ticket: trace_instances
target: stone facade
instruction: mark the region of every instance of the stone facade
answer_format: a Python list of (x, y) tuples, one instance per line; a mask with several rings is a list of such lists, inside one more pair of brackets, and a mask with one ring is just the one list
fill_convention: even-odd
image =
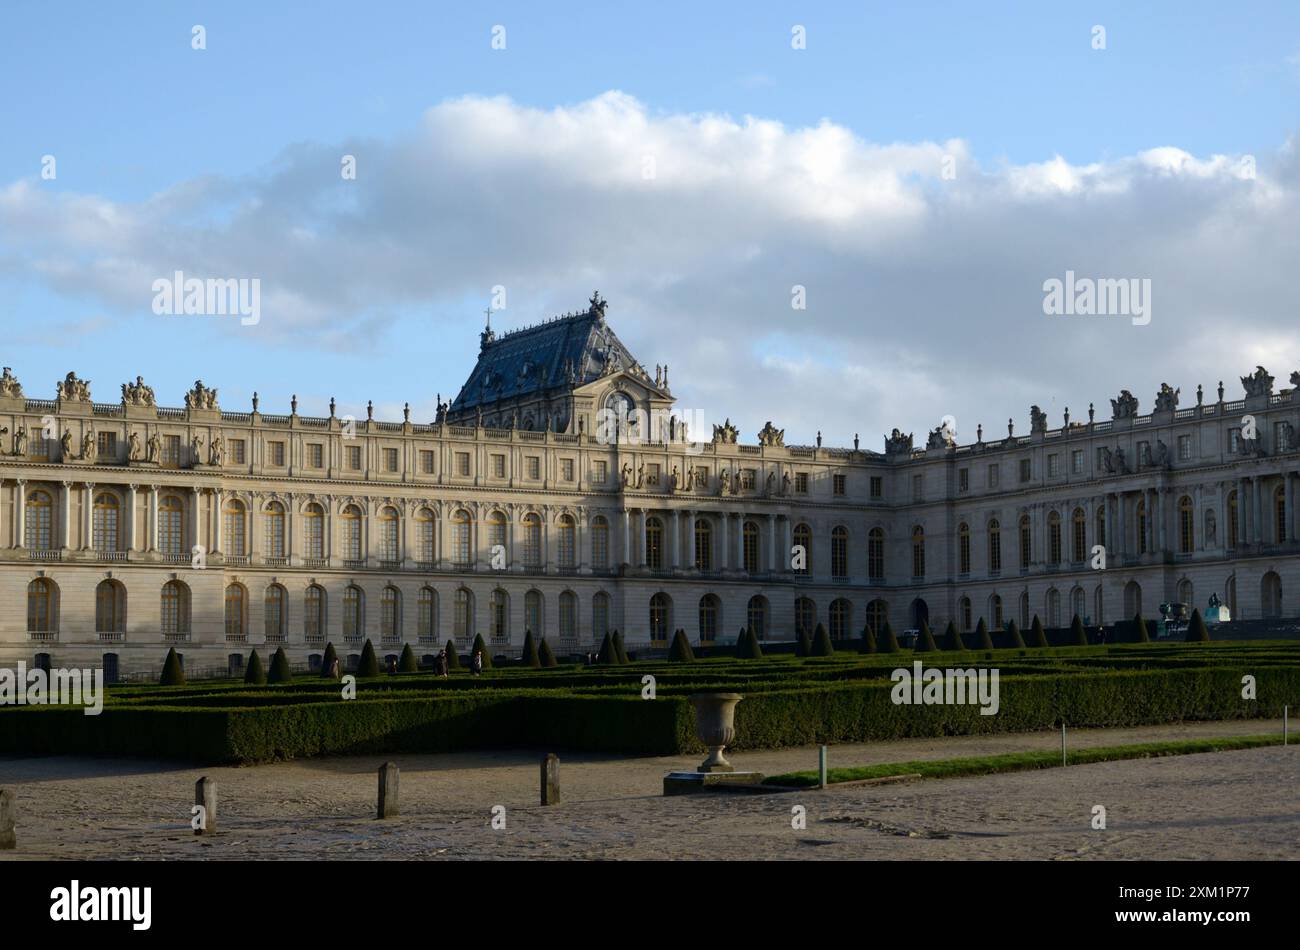
[[(877, 451), (786, 445), (770, 422), (750, 445), (727, 422), (706, 442), (688, 442), (680, 426), (602, 426), (596, 415), (613, 406), (662, 415), (672, 408), (665, 370), (652, 376), (626, 355), (564, 373), (560, 390), (547, 358), (580, 362), (561, 348), (537, 346), (539, 388), (492, 396), (490, 426), (462, 390), (454, 418), (443, 405), (434, 424), (298, 416), (226, 411), (199, 380), (179, 408), (160, 407), (141, 378), (122, 387), (122, 403), (93, 403), (89, 384), (68, 373), (52, 401), (28, 398), (7, 368), (0, 391), (0, 663), (115, 664), (119, 673), (157, 669), (173, 643), (191, 668), (225, 668), (230, 657), (284, 645), (295, 663), (318, 656), (328, 640), (346, 657), (370, 637), (383, 657), (409, 643), (423, 657), (451, 638), (464, 648), (478, 632), (502, 653), (517, 653), (526, 629), (547, 638), (558, 654), (591, 650), (607, 630), (620, 629), (630, 647), (666, 641), (675, 629), (726, 643), (750, 623), (768, 640), (791, 639), (798, 623), (825, 623), (835, 637), (856, 637), (866, 622), (889, 618), (897, 630), (955, 619), (962, 629), (1040, 616), (1048, 626), (1065, 626), (1076, 612), (1092, 625), (1156, 613), (1161, 601), (1203, 605), (1214, 592), (1242, 619), (1300, 615), (1300, 528), (1295, 509), (1300, 401), (1295, 389), (1276, 393), (1264, 369), (1242, 379), (1246, 398), (1178, 408), (1178, 391), (1163, 386), (1150, 416), (1127, 391), (1112, 402), (1112, 418), (1051, 428), (1036, 406), (1029, 434), (960, 445), (946, 427), (932, 433), (924, 450), (896, 429)], [(598, 349), (605, 302), (594, 296), (593, 311), (548, 322), (538, 342), (585, 329)], [(537, 406), (556, 407), (550, 426), (511, 428), (500, 405)], [(484, 341), (480, 372), (506, 337)]]

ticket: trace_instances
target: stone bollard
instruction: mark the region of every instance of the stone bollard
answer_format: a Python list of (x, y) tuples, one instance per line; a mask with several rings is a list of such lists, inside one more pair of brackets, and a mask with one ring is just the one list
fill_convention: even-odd
[(11, 850), (16, 848), (15, 818), (16, 814), (14, 793), (8, 789), (0, 789), (0, 850)]
[(203, 820), (194, 830), (196, 835), (210, 835), (216, 833), (217, 823), (217, 785), (215, 781), (207, 777), (202, 777), (196, 782), (194, 804), (203, 808)]
[(399, 769), (395, 763), (388, 762), (378, 768), (378, 797), (377, 818), (381, 819), (398, 816), (400, 812), (399, 801)]
[(559, 757), (553, 753), (549, 753), (541, 760), (540, 773), (540, 804), (544, 806), (559, 804), (561, 800), (559, 777)]

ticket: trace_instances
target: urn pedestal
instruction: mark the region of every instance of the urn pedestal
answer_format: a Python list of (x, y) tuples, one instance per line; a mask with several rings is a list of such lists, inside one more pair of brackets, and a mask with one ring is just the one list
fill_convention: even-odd
[(740, 693), (702, 693), (689, 696), (696, 715), (696, 735), (709, 750), (709, 755), (697, 770), (702, 773), (735, 772), (734, 767), (723, 757), (723, 750), (735, 739), (734, 717), (735, 707), (743, 698)]

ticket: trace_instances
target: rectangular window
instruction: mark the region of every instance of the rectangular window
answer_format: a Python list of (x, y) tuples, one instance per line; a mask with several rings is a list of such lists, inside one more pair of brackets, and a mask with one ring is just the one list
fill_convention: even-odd
[(399, 451), (395, 448), (384, 448), (385, 470), (391, 473), (397, 472), (399, 465)]
[(318, 443), (312, 443), (307, 446), (308, 452), (308, 465), (312, 468), (319, 469), (324, 467), (323, 460), (323, 445)]
[(795, 491), (799, 494), (807, 494), (808, 490), (808, 474), (803, 472), (795, 474)]
[(834, 474), (832, 480), (834, 496), (844, 496), (846, 493), (846, 476), (842, 474)]
[(434, 452), (430, 450), (421, 450), (419, 453), (420, 470), (422, 474), (430, 475), (434, 473)]
[(988, 486), (990, 489), (998, 487), (999, 483), (1000, 468), (998, 464), (994, 463), (988, 466)]
[(1032, 480), (1032, 459), (1028, 458), (1020, 459), (1019, 468), (1020, 481), (1024, 483)]
[(1234, 427), (1229, 430), (1229, 450), (1230, 454), (1240, 454), (1241, 446), (1241, 440), (1242, 434), (1240, 428)]
[(879, 476), (872, 476), (870, 480), (870, 491), (872, 499), (881, 499), (883, 496), (883, 477)]
[(347, 449), (348, 463), (348, 469), (359, 472), (362, 468), (362, 451), (360, 446), (349, 446)]
[(1055, 454), (1049, 454), (1048, 459), (1048, 477), (1055, 477), (1060, 475), (1059, 455)]
[(1138, 458), (1140, 466), (1148, 466), (1151, 460), (1150, 443), (1147, 441), (1142, 441), (1138, 443)]
[(116, 434), (112, 432), (102, 432), (97, 434), (97, 442), (98, 458), (111, 460), (116, 458)]
[(268, 444), (269, 452), (269, 462), (272, 466), (281, 467), (285, 466), (285, 443), (281, 441), (273, 441)]
[(526, 460), (527, 477), (532, 480), (536, 480), (540, 478), (540, 458), (536, 456), (529, 456)]
[(1083, 450), (1073, 450), (1071, 457), (1071, 466), (1072, 474), (1079, 475), (1084, 474), (1085, 458)]
[(660, 482), (660, 473), (661, 475), (660, 465), (656, 463), (652, 463), (647, 466), (647, 471), (646, 482), (650, 485), (658, 485)]
[(180, 435), (166, 435), (163, 440), (162, 453), (162, 460), (163, 464), (174, 465), (180, 465), (181, 441)]
[(457, 475), (467, 478), (470, 474), (470, 454), (467, 452), (456, 452)]
[(755, 486), (757, 474), (755, 469), (744, 469), (742, 472), (742, 486), (743, 490), (753, 491)]
[(572, 459), (561, 459), (561, 479), (568, 482), (573, 480), (574, 470), (574, 463)]
[[(1291, 450), (1290, 439), (1290, 424), (1284, 421), (1279, 421), (1274, 423), (1274, 443), (1277, 452), (1288, 452)], [(1181, 450), (1181, 438), (1180, 440), (1180, 452)]]
[(969, 489), (969, 468), (961, 468), (959, 471), (959, 481), (958, 488), (959, 492), (967, 492)]
[(598, 484), (606, 483), (608, 470), (606, 461), (597, 461), (593, 463), (592, 481)]
[(230, 458), (233, 463), (242, 465), (246, 463), (246, 442), (242, 439), (232, 439), (229, 444), (230, 448)]
[(918, 474), (912, 476), (912, 499), (916, 502), (922, 501), (924, 496), (924, 484), (922, 475)]
[(494, 454), (492, 457), (492, 475), (496, 478), (504, 478), (506, 470), (505, 462), (507, 458), (502, 454)]
[(1105, 471), (1105, 460), (1107, 448), (1103, 446), (1096, 449), (1095, 470), (1099, 472)]
[(1191, 435), (1180, 435), (1178, 438), (1178, 459), (1185, 461), (1191, 458)]

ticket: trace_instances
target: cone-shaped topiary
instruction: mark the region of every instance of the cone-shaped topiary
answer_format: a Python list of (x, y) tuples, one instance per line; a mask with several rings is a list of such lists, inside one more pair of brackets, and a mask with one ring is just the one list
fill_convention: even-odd
[(763, 655), (761, 643), (755, 630), (750, 626), (746, 631), (749, 653), (752, 659), (761, 659)]
[(1194, 608), (1186, 636), (1186, 642), (1207, 642), (1211, 639), (1209, 633), (1208, 629), (1198, 608)]
[(735, 643), (734, 656), (738, 659), (747, 659), (751, 658), (749, 644), (748, 630), (742, 627), (739, 632)]
[(863, 630), (863, 637), (860, 652), (867, 654), (873, 654), (878, 652), (877, 642), (875, 634), (871, 626), (868, 623)]
[(795, 655), (799, 657), (806, 657), (811, 654), (812, 644), (812, 640), (806, 628), (801, 626), (798, 632), (796, 643)]
[(172, 647), (167, 654), (159, 682), (163, 686), (184, 685), (185, 678), (182, 666), (174, 647)]
[(540, 663), (543, 668), (553, 668), (558, 666), (558, 662), (545, 638), (543, 636), (538, 650)]
[(531, 630), (527, 628), (521, 656), (521, 665), (534, 668), (540, 668), (541, 662), (537, 647), (534, 641)]
[(245, 672), (244, 679), (244, 684), (257, 685), (266, 685), (267, 679), (261, 659), (256, 650), (252, 650)]
[(1026, 644), (1022, 636), (1017, 622), (1013, 619), (1008, 626), (1008, 634), (1013, 648), (1025, 648)]
[(616, 628), (613, 634), (612, 644), (617, 658), (617, 662), (621, 664), (627, 664), (629, 660), (621, 633)]
[(276, 651), (272, 658), (266, 682), (273, 684), (280, 683), (288, 683), (292, 681), (292, 674), (287, 656), (282, 645)]
[(882, 632), (877, 644), (879, 652), (884, 653), (898, 653), (900, 649), (897, 639), (888, 620), (886, 620), (884, 624)]
[(458, 653), (455, 645), (454, 640), (448, 640), (445, 648), (448, 672), (462, 669)]
[(965, 644), (953, 621), (950, 620), (946, 626), (943, 641), (943, 649), (947, 651), (957, 651), (965, 649)]
[(613, 643), (613, 639), (611, 633), (607, 631), (603, 639), (598, 652), (598, 663), (605, 665), (617, 665), (618, 661)]
[(819, 657), (828, 657), (834, 655), (834, 646), (828, 632), (822, 623), (818, 623), (815, 632), (811, 648), (810, 656)]
[(1045, 630), (1037, 614), (1035, 614), (1032, 621), (1031, 628), (1030, 645), (1036, 648), (1042, 648), (1050, 646), (1046, 637)]
[(914, 650), (917, 652), (930, 652), (938, 649), (927, 621), (923, 620), (921, 623)]
[(471, 648), (470, 657), (471, 661), (474, 654), (481, 651), (482, 655), (482, 664), (484, 671), (492, 667), (492, 658), (483, 637), (481, 633), (476, 635)]
[(328, 678), (332, 676), (333, 665), (337, 660), (337, 653), (331, 641), (327, 645), (323, 655), (320, 674), (322, 678)]
[(359, 678), (366, 677), (374, 677), (380, 675), (378, 660), (371, 640), (367, 638), (364, 644), (355, 675)]
[(411, 672), (419, 672), (419, 663), (409, 643), (404, 645), (403, 649), (399, 658), (398, 667), (399, 671), (404, 673)]
[(1150, 641), (1147, 625), (1141, 616), (1139, 611), (1135, 616), (1132, 622), (1134, 634), (1134, 642), (1146, 643)]
[(992, 650), (994, 647), (988, 627), (983, 617), (981, 617), (977, 625), (976, 634), (979, 649), (984, 650)]
[(675, 633), (670, 648), (669, 657), (670, 661), (679, 662), (690, 662), (695, 660), (695, 655), (684, 630), (678, 629)]
[(1072, 619), (1070, 628), (1072, 641), (1075, 645), (1086, 646), (1091, 644), (1081, 619), (1076, 613)]

